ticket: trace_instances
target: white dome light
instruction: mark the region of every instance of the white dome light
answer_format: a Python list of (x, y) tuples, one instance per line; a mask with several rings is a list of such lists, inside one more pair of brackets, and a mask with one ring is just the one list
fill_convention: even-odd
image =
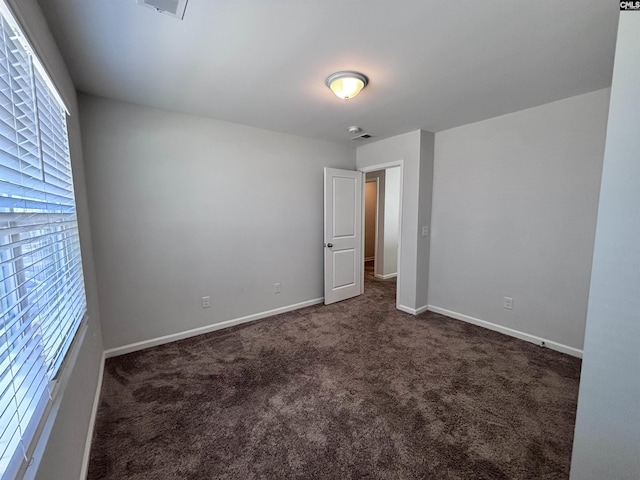
[(364, 75), (358, 72), (352, 71), (342, 71), (334, 73), (327, 78), (325, 83), (334, 93), (338, 97), (344, 99), (349, 99), (355, 97), (368, 83), (368, 78)]

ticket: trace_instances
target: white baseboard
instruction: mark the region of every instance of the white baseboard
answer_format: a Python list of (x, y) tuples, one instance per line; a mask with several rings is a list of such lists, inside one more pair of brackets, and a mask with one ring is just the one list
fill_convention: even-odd
[(561, 352), (575, 357), (582, 358), (583, 354), (583, 350), (572, 347), (556, 342), (533, 335), (483, 320), (463, 314), (428, 304), (428, 310), (440, 314), (459, 320), (495, 331), (523, 340)]
[(122, 355), (136, 351), (187, 338), (261, 319), (318, 304), (323, 303), (324, 297), (314, 299), (246, 316), (228, 320), (222, 322), (177, 333), (138, 342), (105, 350), (104, 354), (106, 358)]
[(413, 315), (417, 315), (424, 312), (428, 310), (429, 306), (423, 306), (416, 309), (402, 305), (398, 305), (397, 308), (398, 309), (406, 313), (412, 314)]
[(105, 355), (103, 352), (101, 360), (97, 386), (96, 389), (91, 413), (89, 426), (85, 443), (83, 459), (81, 469), (80, 480), (86, 480), (89, 464), (91, 447), (95, 425), (100, 401), (103, 378), (105, 361)]
[(394, 273), (390, 274), (383, 275), (379, 274), (374, 274), (375, 277), (379, 279), (383, 279), (384, 280), (397, 277), (397, 273)]

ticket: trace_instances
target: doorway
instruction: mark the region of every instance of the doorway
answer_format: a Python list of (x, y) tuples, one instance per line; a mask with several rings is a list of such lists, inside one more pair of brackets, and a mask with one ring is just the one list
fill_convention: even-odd
[[(365, 182), (363, 208), (363, 267), (364, 275), (367, 280), (390, 281), (399, 277), (399, 255), (401, 220), (402, 164), (399, 163), (361, 169), (365, 175)], [(399, 286), (396, 285), (396, 304), (398, 301), (398, 294)]]
[(378, 229), (378, 200), (379, 180), (376, 176), (375, 178), (366, 178), (365, 183), (364, 240), (364, 269), (365, 275), (374, 277)]

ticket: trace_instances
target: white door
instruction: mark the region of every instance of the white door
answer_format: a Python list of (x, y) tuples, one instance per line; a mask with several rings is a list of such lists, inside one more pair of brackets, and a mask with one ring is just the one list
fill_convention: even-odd
[(363, 271), (362, 243), (362, 176), (361, 172), (324, 168), (324, 265), (325, 278), (324, 299), (326, 305), (362, 294)]

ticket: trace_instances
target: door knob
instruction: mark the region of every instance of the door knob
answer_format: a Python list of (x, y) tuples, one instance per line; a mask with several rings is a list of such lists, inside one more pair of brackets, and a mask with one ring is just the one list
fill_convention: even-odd
[(333, 244), (331, 243), (329, 243), (325, 245), (329, 248), (332, 248), (333, 246)]

